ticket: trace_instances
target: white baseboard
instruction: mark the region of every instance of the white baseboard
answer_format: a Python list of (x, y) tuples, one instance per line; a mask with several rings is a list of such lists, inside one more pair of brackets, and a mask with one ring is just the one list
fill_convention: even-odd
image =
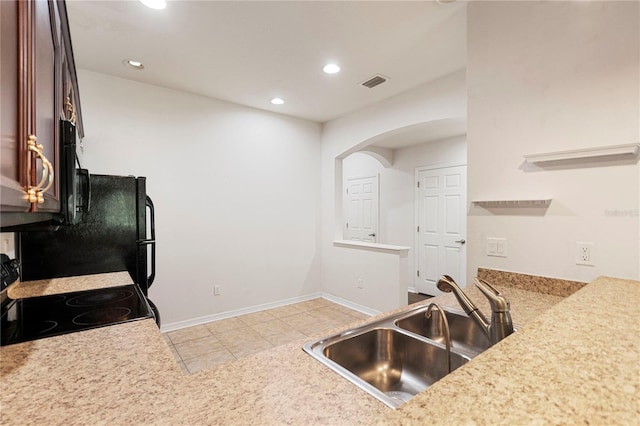
[(323, 298), (335, 303), (371, 316), (376, 315), (382, 312), (327, 293), (313, 293), (308, 295), (287, 299), (276, 302), (267, 303), (253, 306), (195, 318), (188, 320), (171, 323), (161, 326), (161, 332), (164, 333), (211, 322), (238, 316), (276, 308), (306, 301), (318, 298)]
[(312, 293), (312, 294), (259, 305), (224, 312), (171, 323), (161, 325), (161, 332), (163, 333), (203, 324), (210, 322), (247, 314), (280, 307), (322, 297), (323, 297), (323, 293)]
[(417, 289), (415, 287), (409, 286), (408, 288), (408, 292), (414, 293), (418, 293)]
[(350, 301), (336, 296), (328, 293), (322, 293), (323, 298), (346, 307), (360, 312), (371, 316), (376, 315), (382, 312)]

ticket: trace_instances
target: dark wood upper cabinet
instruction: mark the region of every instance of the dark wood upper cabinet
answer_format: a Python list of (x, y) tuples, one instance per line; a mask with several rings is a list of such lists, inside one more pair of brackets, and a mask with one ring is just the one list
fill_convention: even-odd
[[(64, 106), (62, 94), (61, 57), (62, 59), (59, 16), (56, 3), (51, 1), (41, 0), (33, 1), (34, 38), (33, 55), (34, 65), (33, 87), (31, 104), (33, 109), (32, 116), (33, 125), (31, 131), (37, 138), (37, 142), (42, 145), (42, 152), (45, 158), (52, 164), (54, 178), (47, 190), (43, 192), (44, 203), (34, 205), (35, 211), (60, 212), (60, 203), (59, 136), (59, 119), (62, 115)], [(35, 173), (36, 179), (42, 176), (43, 161), (35, 161)]]
[(65, 5), (63, 1), (34, 0), (24, 1), (11, 1), (1, 0), (0, 5), (0, 51), (2, 59), (0, 70), (1, 95), (0, 114), (1, 153), (0, 210), (3, 227), (50, 220), (60, 213), (62, 206), (61, 193), (63, 174), (61, 170), (60, 119), (68, 119), (80, 123), (78, 90)]
[(1, 149), (0, 200), (2, 212), (25, 212), (30, 210), (31, 205), (28, 201), (24, 190), (28, 186), (27, 169), (28, 152), (25, 146), (21, 146), (22, 138), (26, 138), (27, 127), (26, 122), (27, 117), (26, 110), (26, 70), (22, 63), (26, 54), (26, 24), (18, 19), (27, 17), (19, 14), (19, 3), (11, 1), (0, 1), (0, 135)]

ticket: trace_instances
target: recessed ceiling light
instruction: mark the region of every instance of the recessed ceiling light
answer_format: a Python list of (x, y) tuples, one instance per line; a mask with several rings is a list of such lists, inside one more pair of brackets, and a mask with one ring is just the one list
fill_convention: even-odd
[(280, 98), (272, 98), (270, 102), (275, 105), (280, 105), (284, 104), (284, 100)]
[(340, 71), (340, 67), (338, 65), (334, 64), (328, 64), (323, 67), (323, 71), (328, 74), (334, 74), (339, 72)]
[(158, 10), (165, 9), (166, 7), (166, 1), (164, 0), (139, 0), (141, 3), (150, 8)]
[(128, 59), (124, 59), (126, 60), (123, 60), (123, 63), (129, 67), (137, 70), (141, 70), (144, 69), (144, 65), (141, 62), (133, 60)]

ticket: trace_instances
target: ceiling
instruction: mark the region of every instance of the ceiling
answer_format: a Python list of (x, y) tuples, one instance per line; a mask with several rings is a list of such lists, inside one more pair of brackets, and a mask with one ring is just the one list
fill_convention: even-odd
[[(76, 66), (83, 69), (188, 92), (319, 122), (324, 122), (383, 100), (465, 67), (466, 55), (466, 14), (464, 2), (410, 1), (198, 1), (170, 0), (165, 10), (151, 10), (137, 1), (67, 1)], [(371, 89), (358, 84), (377, 74), (390, 78), (386, 83)], [(323, 73), (322, 68), (328, 62), (338, 63), (342, 69), (340, 73), (331, 75)], [(144, 63), (144, 70), (135, 70), (122, 63), (127, 58)], [(285, 100), (284, 105), (272, 105), (269, 100), (277, 96)]]
[(369, 140), (369, 145), (390, 149), (397, 149), (451, 138), (462, 135), (466, 135), (467, 122), (466, 117), (453, 117), (444, 119), (430, 121), (390, 131)]

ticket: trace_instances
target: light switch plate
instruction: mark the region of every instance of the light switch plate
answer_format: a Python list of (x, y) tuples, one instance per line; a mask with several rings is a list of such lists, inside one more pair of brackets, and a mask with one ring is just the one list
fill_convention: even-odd
[(487, 237), (487, 247), (486, 252), (487, 256), (498, 257), (507, 257), (507, 239), (505, 238)]

